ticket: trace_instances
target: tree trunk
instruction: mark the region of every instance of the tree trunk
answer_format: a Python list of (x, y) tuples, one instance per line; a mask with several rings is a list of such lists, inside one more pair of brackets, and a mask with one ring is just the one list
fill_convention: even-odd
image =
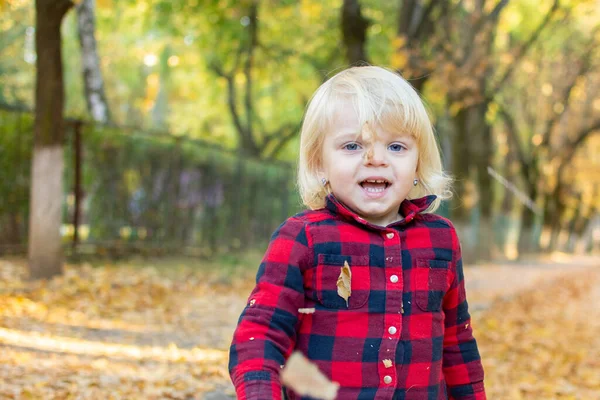
[(535, 214), (532, 210), (525, 206), (524, 205), (521, 214), (521, 227), (519, 233), (518, 245), (518, 249), (519, 257), (523, 255), (530, 254), (535, 250), (534, 226), (535, 222)]
[(581, 227), (584, 221), (585, 215), (582, 215), (581, 210), (583, 205), (583, 201), (582, 194), (578, 193), (576, 197), (576, 203), (574, 214), (569, 222), (569, 227), (566, 251), (570, 253), (573, 253), (575, 249), (575, 244), (578, 237), (581, 233)]
[(365, 48), (366, 44), (366, 37), (369, 21), (362, 15), (359, 0), (344, 0), (342, 8), (342, 14), (341, 18), (343, 41), (346, 48), (346, 57), (348, 62), (352, 65), (360, 65), (361, 62), (368, 62)]
[(452, 167), (451, 174), (455, 178), (454, 189), (455, 194), (450, 205), (450, 218), (461, 236), (463, 260), (467, 263), (475, 262), (477, 257), (477, 246), (474, 242), (477, 236), (474, 231), (475, 227), (479, 224), (477, 211), (474, 207), (477, 201), (477, 194), (471, 174), (472, 156), (472, 150), (468, 136), (469, 132), (468, 125), (468, 114), (467, 110), (463, 109), (456, 115), (452, 117), (453, 131), (451, 155), (452, 159), (451, 163)]
[[(407, 52), (406, 65), (398, 66), (398, 72), (407, 78), (418, 93), (422, 93), (425, 85), (432, 74), (432, 70), (424, 66), (423, 49), (429, 45), (430, 41), (434, 36), (434, 29), (435, 23), (439, 23), (449, 16), (443, 13), (443, 6), (442, 2), (432, 2), (431, 0), (427, 6), (423, 0), (400, 0), (399, 5), (397, 38), (401, 39), (402, 45), (394, 50), (397, 52)], [(436, 21), (431, 17), (434, 9), (440, 10), (440, 15), (438, 15)]]
[[(536, 213), (524, 204), (521, 215), (521, 227), (519, 231), (518, 242), (518, 249), (519, 257), (523, 255), (532, 253), (540, 250), (540, 233), (537, 228), (536, 223)], [(541, 161), (538, 153), (534, 152), (531, 157), (526, 170), (524, 165), (521, 172), (524, 183), (526, 187), (526, 193), (529, 199), (535, 204), (539, 193), (538, 187), (541, 175), (539, 168)]]
[[(535, 230), (535, 212), (528, 207), (524, 205), (521, 214), (521, 227), (519, 231), (518, 244), (518, 248), (519, 258), (523, 255), (530, 254), (539, 250), (539, 236)], [(531, 160), (528, 178), (524, 177), (525, 183), (527, 187), (527, 194), (532, 203), (536, 201), (538, 194), (538, 183), (540, 176), (538, 168), (539, 162), (538, 157), (534, 156)]]
[(35, 39), (37, 55), (36, 64), (36, 107), (34, 131), (34, 147), (32, 165), (28, 254), (30, 279), (49, 278), (62, 272), (62, 251), (60, 231), (62, 216), (63, 186), (63, 152), (64, 122), (63, 117), (64, 95), (61, 48), (61, 34), (60, 29), (63, 18), (73, 4), (69, 1), (43, 0), (36, 0), (36, 26)]
[(493, 154), (492, 145), (491, 128), (486, 120), (486, 116), (488, 105), (487, 101), (469, 108), (470, 120), (468, 137), (470, 137), (477, 141), (477, 146), (472, 150), (475, 154), (474, 160), (476, 164), (477, 174), (477, 185), (480, 213), (480, 219), (476, 256), (478, 260), (490, 260), (493, 240), (492, 218), (493, 194), (492, 178), (488, 172), (488, 167), (492, 165), (492, 160)]
[[(503, 191), (503, 195), (499, 214), (497, 217), (494, 230), (495, 232), (494, 236), (496, 245), (502, 256), (504, 256), (506, 252), (507, 241), (512, 222), (512, 216), (514, 205), (514, 194), (505, 188)], [(516, 178), (516, 174), (512, 171), (512, 166), (516, 160), (515, 151), (509, 139), (507, 143), (509, 149), (504, 166), (503, 174), (507, 181), (514, 182)]]
[(452, 207), (452, 212), (451, 216), (454, 220), (458, 220), (466, 222), (469, 210), (464, 206), (464, 202), (466, 181), (469, 179), (470, 153), (468, 136), (467, 115), (467, 110), (461, 109), (453, 119), (454, 125), (454, 138), (452, 150), (452, 162), (453, 168), (452, 173), (455, 179), (455, 206)]
[(88, 110), (95, 121), (103, 123), (110, 123), (110, 113), (104, 90), (104, 84), (97, 50), (97, 46), (95, 36), (95, 0), (82, 0), (77, 6), (78, 31), (81, 49), (81, 55), (83, 71), (85, 94)]
[(552, 211), (549, 215), (550, 240), (547, 249), (550, 252), (558, 250), (558, 241), (561, 229), (561, 216), (564, 210), (564, 206), (559, 198), (553, 198), (550, 200), (552, 203)]

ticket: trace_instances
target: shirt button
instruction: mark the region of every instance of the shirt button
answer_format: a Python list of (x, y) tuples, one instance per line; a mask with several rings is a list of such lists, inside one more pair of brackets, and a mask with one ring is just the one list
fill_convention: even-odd
[(393, 335), (397, 333), (397, 328), (393, 326), (391, 326), (388, 330), (389, 333)]
[(400, 280), (399, 279), (397, 275), (392, 275), (390, 278), (390, 282), (392, 283), (396, 283)]
[(390, 384), (392, 381), (392, 377), (388, 375), (387, 374), (384, 378), (384, 383), (386, 384)]
[(389, 240), (390, 239), (394, 238), (394, 233), (392, 232), (390, 232), (386, 234), (386, 236)]

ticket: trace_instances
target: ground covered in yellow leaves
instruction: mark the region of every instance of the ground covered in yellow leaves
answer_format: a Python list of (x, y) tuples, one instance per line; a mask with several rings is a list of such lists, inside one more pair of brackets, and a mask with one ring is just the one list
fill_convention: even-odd
[(564, 276), (520, 294), (511, 300), (499, 301), (481, 315), (476, 315), (478, 337), (487, 378), (486, 385), (490, 399), (600, 399), (600, 267)]
[[(227, 373), (227, 348), (238, 317), (252, 285), (253, 270), (232, 268), (225, 273), (217, 267), (204, 268), (183, 262), (158, 265), (148, 262), (113, 265), (69, 265), (64, 275), (47, 282), (26, 282), (24, 260), (0, 259), (0, 399), (222, 399), (234, 396)], [(473, 322), (486, 368), (486, 385), (490, 399), (599, 399), (600, 393), (600, 262), (588, 259), (585, 263), (572, 261), (486, 266), (466, 270)]]

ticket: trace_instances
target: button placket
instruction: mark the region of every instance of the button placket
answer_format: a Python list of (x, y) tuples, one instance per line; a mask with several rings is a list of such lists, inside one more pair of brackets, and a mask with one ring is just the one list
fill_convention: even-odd
[(397, 350), (400, 343), (400, 333), (402, 330), (402, 316), (399, 312), (402, 302), (402, 294), (403, 290), (401, 260), (401, 237), (391, 229), (381, 232), (386, 254), (385, 261), (385, 265), (386, 269), (385, 273), (386, 299), (386, 312), (382, 348), (379, 354), (380, 359), (379, 378), (381, 384), (389, 388), (394, 386), (397, 379), (395, 370), (389, 361), (395, 360)]

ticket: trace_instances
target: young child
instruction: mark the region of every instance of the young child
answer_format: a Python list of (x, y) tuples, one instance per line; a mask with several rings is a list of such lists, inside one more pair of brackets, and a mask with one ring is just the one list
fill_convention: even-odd
[[(240, 318), (230, 351), (230, 373), (239, 399), (281, 399), (279, 375), (282, 366), (293, 351), (300, 351), (330, 379), (339, 384), (338, 399), (448, 399), (485, 400), (483, 369), (468, 313), (459, 240), (451, 221), (432, 213), (449, 194), (450, 179), (443, 172), (438, 148), (427, 112), (415, 90), (399, 75), (380, 67), (366, 66), (347, 69), (332, 77), (316, 91), (307, 109), (301, 133), (298, 183), (303, 201), (310, 209), (289, 218), (274, 233), (257, 275), (257, 283)], [(350, 290), (339, 289), (338, 280), (344, 268), (349, 269)], [(283, 389), (288, 399), (301, 398), (290, 389)], [(314, 313), (298, 312), (313, 307)]]

